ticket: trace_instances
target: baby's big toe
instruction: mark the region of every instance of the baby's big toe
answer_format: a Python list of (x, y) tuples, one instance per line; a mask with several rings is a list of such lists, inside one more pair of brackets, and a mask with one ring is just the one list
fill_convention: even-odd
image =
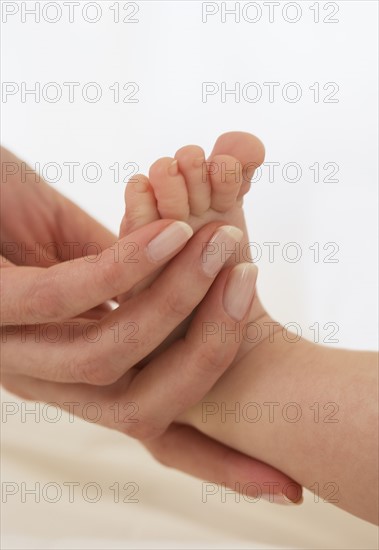
[(211, 207), (218, 212), (226, 212), (234, 207), (243, 181), (242, 166), (240, 162), (234, 157), (227, 155), (217, 155), (212, 158), (208, 164), (208, 171), (210, 178), (212, 190), (211, 199)]

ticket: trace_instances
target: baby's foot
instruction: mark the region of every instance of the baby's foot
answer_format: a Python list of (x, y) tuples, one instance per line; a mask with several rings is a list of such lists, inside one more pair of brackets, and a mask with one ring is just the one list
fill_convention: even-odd
[[(177, 152), (174, 158), (162, 158), (151, 166), (149, 177), (141, 175), (136, 176), (128, 184), (125, 192), (126, 210), (120, 227), (120, 237), (124, 237), (144, 225), (162, 218), (175, 219), (185, 221), (196, 231), (206, 224), (216, 220), (239, 227), (244, 233), (241, 244), (249, 242), (242, 207), (243, 197), (250, 188), (250, 180), (254, 171), (264, 161), (264, 146), (255, 136), (240, 132), (231, 132), (219, 136), (206, 166), (204, 152), (199, 146), (185, 146)], [(189, 322), (188, 318), (148, 357), (141, 364), (147, 363), (150, 358), (164, 350), (175, 340), (185, 334)], [(158, 276), (157, 272), (153, 279), (145, 280), (126, 295), (119, 297), (119, 301), (123, 301), (147, 287)], [(258, 317), (263, 311), (258, 300), (255, 300), (253, 316)]]
[(260, 141), (252, 135), (240, 132), (232, 132), (223, 135), (218, 139), (210, 158), (206, 163), (203, 149), (197, 146), (187, 146), (178, 150), (174, 158), (165, 157), (158, 160), (150, 167), (149, 178), (142, 175), (135, 176), (128, 184), (125, 192), (126, 212), (121, 225), (120, 236), (125, 236), (144, 225), (161, 218), (182, 220), (190, 224), (195, 231), (211, 221), (219, 221), (239, 227), (245, 234), (243, 240), (247, 241), (245, 222), (242, 208), (243, 196), (249, 189), (249, 182), (255, 168), (262, 163), (264, 156), (264, 148)]

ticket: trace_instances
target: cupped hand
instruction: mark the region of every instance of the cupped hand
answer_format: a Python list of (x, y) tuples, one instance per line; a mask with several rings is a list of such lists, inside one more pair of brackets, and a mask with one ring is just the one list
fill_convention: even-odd
[[(219, 229), (217, 224), (203, 228), (178, 255), (191, 235), (182, 224), (173, 250), (160, 259), (167, 242), (167, 235), (156, 246), (157, 251), (149, 252), (149, 243), (173, 226), (170, 220), (157, 221), (119, 241), (109, 232), (70, 201), (29, 172), (23, 177), (22, 161), (3, 150), (1, 221), (1, 241), (3, 257), (1, 262), (2, 382), (7, 389), (25, 398), (56, 403), (66, 409), (74, 403), (98, 402), (103, 409), (102, 423), (145, 441), (146, 446), (160, 462), (210, 481), (223, 482), (235, 489), (237, 482), (278, 480), (275, 493), (279, 494), (288, 477), (221, 444), (188, 427), (171, 423), (182, 411), (201, 399), (232, 361), (238, 346), (220, 346), (218, 337), (204, 339), (204, 324), (210, 320), (232, 326), (235, 322), (224, 309), (230, 268), (217, 275), (222, 266), (221, 261), (212, 277), (203, 270), (203, 245), (213, 238)], [(206, 295), (186, 335), (142, 368), (138, 364), (191, 313)], [(133, 288), (136, 284), (176, 256), (148, 290), (113, 311), (107, 304), (108, 300)], [(83, 257), (83, 251), (90, 255), (89, 243), (96, 243), (95, 254)], [(218, 280), (206, 296), (216, 276)]]

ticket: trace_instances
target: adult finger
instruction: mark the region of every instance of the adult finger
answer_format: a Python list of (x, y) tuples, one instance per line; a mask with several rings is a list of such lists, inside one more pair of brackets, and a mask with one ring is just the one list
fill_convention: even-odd
[(157, 436), (165, 431), (168, 425), (187, 409), (201, 400), (230, 365), (238, 352), (242, 338), (244, 327), (254, 299), (257, 268), (253, 264), (243, 263), (222, 272), (201, 304), (193, 319), (185, 337), (172, 344), (168, 350), (151, 360), (131, 382), (127, 392), (128, 400), (138, 402), (140, 422), (132, 427), (133, 435), (139, 439), (148, 439)]
[(203, 434), (192, 427), (174, 423), (158, 438), (144, 442), (145, 446), (159, 462), (166, 466), (177, 469), (194, 477), (204, 480), (202, 488), (202, 502), (206, 502), (219, 493), (220, 489), (231, 488), (232, 490), (256, 501), (262, 499), (279, 504), (300, 504), (302, 500), (302, 487), (296, 482), (283, 473), (260, 461), (245, 455)]
[[(210, 498), (220, 490), (217, 486), (227, 487), (257, 501), (262, 498), (277, 503), (301, 503), (302, 488), (288, 476), (272, 467), (232, 449), (199, 432), (194, 428), (180, 424), (173, 424), (158, 438), (144, 442), (145, 446), (159, 462), (166, 466), (180, 470), (190, 475), (208, 481), (203, 484), (203, 498)], [(84, 384), (62, 384), (39, 380), (23, 376), (5, 375), (2, 382), (5, 388), (25, 399), (45, 402), (68, 411), (71, 417), (75, 415), (93, 423), (98, 423), (127, 434), (129, 425), (138, 421), (138, 404), (126, 401), (123, 395), (123, 387), (90, 387)], [(14, 414), (13, 408), (4, 407), (4, 421), (7, 414)]]
[(61, 263), (48, 268), (24, 267), (9, 267), (1, 270), (1, 308), (2, 324), (29, 324), (59, 321), (76, 316), (112, 298), (118, 294), (128, 291), (136, 284), (168, 262), (186, 243), (192, 235), (192, 228), (183, 222), (160, 220), (148, 225), (119, 240), (111, 247), (103, 251), (99, 249), (96, 254)]
[(96, 242), (101, 250), (109, 247), (115, 242), (116, 238), (112, 233), (70, 200), (49, 185), (22, 160), (6, 149), (1, 147), (1, 200), (0, 205), (2, 233), (1, 246), (1, 253), (17, 265), (31, 265), (41, 267), (47, 267), (59, 262), (69, 260), (86, 255), (86, 250), (90, 242)]
[[(3, 367), (6, 372), (30, 375), (59, 382), (81, 382), (97, 385), (109, 385), (116, 381), (158, 346), (195, 308), (205, 296), (217, 275), (235, 249), (236, 245), (242, 236), (242, 232), (236, 228), (212, 223), (199, 231), (149, 288), (129, 300), (97, 323), (86, 324), (82, 336), (69, 340), (69, 328), (66, 321), (64, 332), (57, 341), (50, 342), (48, 338), (36, 342), (33, 331), (31, 335), (25, 331), (21, 335), (25, 339), (20, 346), (20, 334), (7, 334), (6, 343), (3, 347)], [(53, 326), (54, 331), (60, 330)]]

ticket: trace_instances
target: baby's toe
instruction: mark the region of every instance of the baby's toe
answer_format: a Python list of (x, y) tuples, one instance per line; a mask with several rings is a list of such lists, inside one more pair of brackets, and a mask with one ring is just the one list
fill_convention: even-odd
[(208, 170), (211, 183), (212, 192), (211, 197), (211, 207), (218, 212), (225, 212), (233, 208), (239, 195), (240, 189), (243, 182), (242, 167), (241, 163), (234, 157), (227, 155), (217, 155), (212, 158), (208, 164)]
[(126, 207), (120, 230), (120, 237), (126, 236), (133, 231), (160, 218), (157, 208), (156, 201), (153, 190), (147, 177), (141, 174), (137, 174), (131, 178), (127, 184), (125, 191), (125, 203)]
[(190, 145), (181, 148), (176, 153), (175, 158), (178, 160), (179, 168), (185, 179), (188, 195), (189, 206), (191, 214), (198, 216), (209, 210), (211, 199), (211, 187), (207, 172), (207, 168), (205, 162), (205, 157), (203, 149), (197, 146)]
[(241, 163), (243, 167), (243, 181), (239, 193), (239, 199), (250, 189), (250, 181), (256, 169), (263, 163), (265, 155), (265, 151), (263, 143), (254, 135), (244, 132), (229, 132), (222, 135), (218, 138), (212, 151), (211, 156), (215, 155), (226, 154), (236, 157)]
[(178, 160), (166, 157), (158, 160), (151, 167), (149, 173), (150, 181), (153, 188), (159, 213), (161, 218), (182, 220), (186, 221), (189, 216), (188, 194), (184, 178), (179, 171)]

